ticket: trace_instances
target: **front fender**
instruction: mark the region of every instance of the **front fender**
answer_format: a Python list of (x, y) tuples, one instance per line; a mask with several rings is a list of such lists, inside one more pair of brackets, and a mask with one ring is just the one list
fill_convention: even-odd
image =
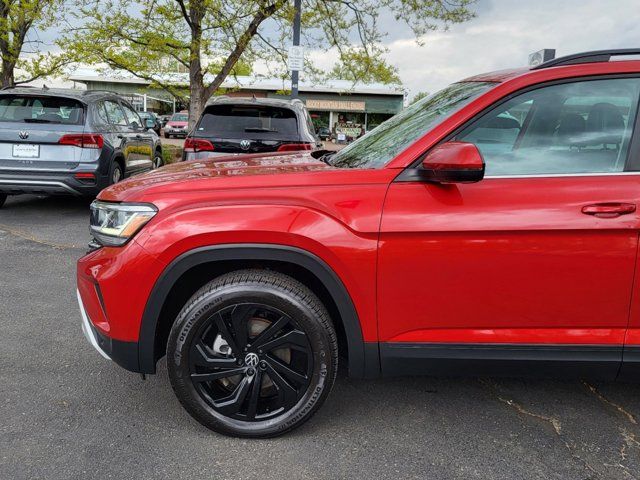
[(236, 260), (273, 260), (295, 264), (309, 271), (320, 280), (334, 300), (340, 314), (344, 328), (349, 352), (349, 375), (358, 378), (378, 376), (380, 369), (377, 341), (366, 342), (363, 337), (360, 319), (347, 289), (338, 276), (324, 261), (311, 253), (301, 249), (289, 246), (261, 244), (233, 244), (211, 246), (197, 248), (184, 253), (170, 263), (157, 280), (148, 299), (141, 322), (138, 348), (140, 372), (155, 373), (156, 349), (155, 341), (158, 321), (164, 301), (179, 278), (188, 270), (198, 265), (215, 261)]

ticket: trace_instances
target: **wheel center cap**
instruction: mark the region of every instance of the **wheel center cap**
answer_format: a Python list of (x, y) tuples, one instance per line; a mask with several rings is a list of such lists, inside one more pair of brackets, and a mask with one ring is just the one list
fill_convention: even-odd
[(244, 361), (247, 366), (251, 367), (255, 367), (257, 366), (259, 362), (259, 358), (257, 354), (255, 353), (248, 353), (245, 357)]

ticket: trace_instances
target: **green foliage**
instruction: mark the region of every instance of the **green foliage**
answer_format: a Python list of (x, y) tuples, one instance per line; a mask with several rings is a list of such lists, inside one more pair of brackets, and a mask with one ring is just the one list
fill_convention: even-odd
[(169, 144), (163, 144), (162, 149), (162, 153), (163, 161), (164, 165), (172, 164), (181, 159), (182, 155), (182, 148), (178, 146)]
[(52, 25), (57, 16), (61, 16), (64, 5), (64, 0), (0, 0), (0, 87), (12, 86), (17, 83), (24, 83), (57, 73), (69, 60), (66, 55), (47, 53), (41, 53), (42, 42), (31, 37), (35, 28), (46, 28)]
[(367, 53), (364, 48), (350, 48), (345, 50), (341, 53), (339, 62), (334, 67), (329, 75), (330, 78), (343, 79), (355, 82), (359, 81), (368, 83), (377, 82), (388, 84), (401, 84), (397, 68), (386, 63), (382, 57), (380, 52), (376, 51), (374, 55)]
[(410, 102), (410, 104), (416, 103), (418, 101), (424, 98), (429, 96), (430, 94), (431, 93), (427, 92), (421, 91), (423, 92), (419, 92), (414, 95)]
[[(59, 44), (81, 61), (107, 65), (111, 68), (128, 72), (166, 90), (184, 101), (184, 89), (177, 84), (176, 68), (189, 73), (190, 123), (194, 122), (209, 97), (219, 92), (223, 81), (230, 75), (240, 75), (250, 70), (250, 65), (260, 59), (274, 76), (287, 77), (286, 50), (291, 43), (292, 23), (294, 12), (293, 0), (74, 0), (79, 4), (74, 14), (80, 27), (67, 30)], [(354, 81), (400, 82), (396, 68), (388, 64), (384, 57), (386, 51), (382, 44), (385, 34), (377, 27), (380, 14), (390, 15), (399, 23), (407, 24), (420, 43), (427, 32), (470, 19), (474, 15), (468, 7), (474, 0), (303, 0), (302, 15), (303, 43), (310, 50), (338, 51), (339, 62), (328, 76), (345, 78)], [(323, 75), (307, 61), (307, 71), (314, 75)]]

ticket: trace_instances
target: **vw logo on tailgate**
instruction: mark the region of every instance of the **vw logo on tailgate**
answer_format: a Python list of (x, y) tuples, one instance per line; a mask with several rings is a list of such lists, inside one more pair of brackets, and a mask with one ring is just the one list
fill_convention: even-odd
[(19, 131), (18, 136), (22, 139), (27, 139), (29, 137), (29, 133), (26, 131)]
[(250, 148), (251, 142), (248, 140), (242, 140), (240, 143), (240, 148), (243, 150), (247, 150)]

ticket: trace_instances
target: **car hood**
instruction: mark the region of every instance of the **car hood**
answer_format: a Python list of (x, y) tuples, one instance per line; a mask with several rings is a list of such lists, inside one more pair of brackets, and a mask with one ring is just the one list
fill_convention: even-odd
[(188, 124), (188, 122), (170, 121), (165, 125), (172, 127), (181, 126), (187, 126)]
[[(135, 197), (152, 190), (156, 193), (171, 191), (189, 190), (196, 187), (195, 182), (202, 188), (243, 188), (249, 186), (256, 186), (255, 182), (243, 182), (242, 178), (261, 176), (284, 176), (284, 174), (298, 174), (334, 168), (316, 159), (308, 152), (307, 153), (279, 154), (229, 155), (175, 163), (142, 175), (135, 176), (104, 189), (97, 198), (104, 200), (121, 201)], [(261, 185), (277, 186), (279, 182), (271, 178), (267, 181), (262, 178)], [(202, 185), (198, 182), (216, 182), (211, 184)]]

